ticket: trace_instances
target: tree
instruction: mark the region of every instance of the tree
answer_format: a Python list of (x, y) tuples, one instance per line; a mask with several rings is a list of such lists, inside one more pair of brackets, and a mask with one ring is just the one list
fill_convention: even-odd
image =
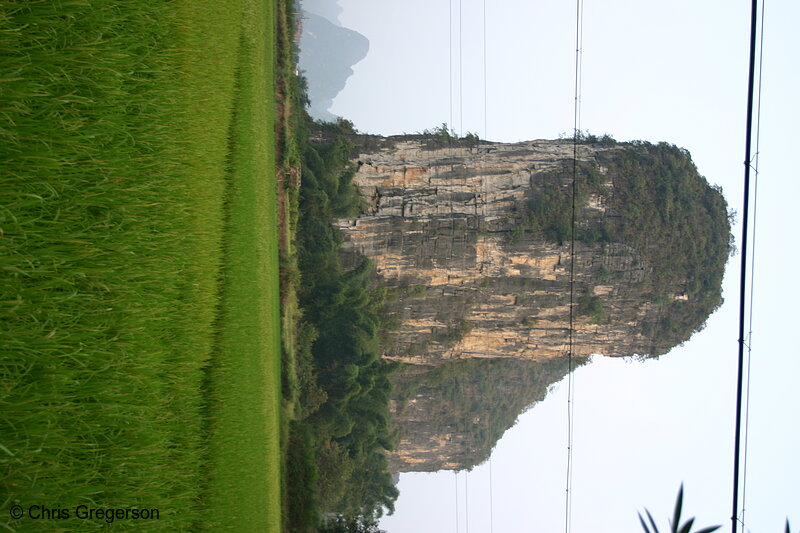
[(319, 529), (319, 533), (387, 533), (383, 530), (380, 530), (374, 520), (370, 518), (361, 516), (357, 517), (348, 517), (341, 515), (337, 515), (336, 517), (327, 521), (324, 526)]

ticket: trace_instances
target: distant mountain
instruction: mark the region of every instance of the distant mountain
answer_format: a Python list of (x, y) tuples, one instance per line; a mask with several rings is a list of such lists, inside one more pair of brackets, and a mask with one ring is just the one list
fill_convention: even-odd
[(337, 18), (332, 20), (306, 10), (306, 3), (314, 11), (336, 18), (340, 9), (334, 2), (323, 2), (318, 0), (313, 2), (304, 2), (302, 16), (303, 31), (300, 41), (299, 67), (307, 78), (309, 98), (311, 102), (310, 113), (316, 120), (335, 121), (337, 117), (328, 111), (338, 93), (345, 87), (347, 80), (354, 72), (351, 67), (366, 57), (369, 47), (369, 42), (362, 34), (338, 25)]
[(327, 19), (338, 26), (342, 26), (338, 18), (342, 11), (342, 9), (338, 4), (337, 0), (302, 0), (302, 9), (307, 12), (320, 16)]

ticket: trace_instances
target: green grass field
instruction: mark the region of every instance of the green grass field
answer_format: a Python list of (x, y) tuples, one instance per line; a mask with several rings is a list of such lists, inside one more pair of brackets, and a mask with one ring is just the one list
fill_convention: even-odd
[[(274, 2), (201, 0), (104, 2), (99, 0), (24, 1), (0, 3), (0, 529), (23, 531), (90, 531), (95, 529), (161, 531), (280, 531), (281, 520), (278, 274), (273, 135)], [(80, 518), (74, 512), (78, 504), (97, 509), (159, 509), (159, 520)], [(10, 518), (15, 504), (26, 512), (20, 520)]]

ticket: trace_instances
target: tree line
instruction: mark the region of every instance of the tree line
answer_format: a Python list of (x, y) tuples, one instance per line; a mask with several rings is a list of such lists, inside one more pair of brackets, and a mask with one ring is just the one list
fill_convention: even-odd
[(298, 230), (296, 240), (299, 272), (298, 295), (302, 316), (298, 329), (296, 352), (297, 417), (290, 423), (287, 461), (289, 529), (297, 532), (333, 531), (345, 524), (357, 524), (365, 530), (372, 528), (384, 512), (391, 512), (398, 493), (388, 469), (385, 451), (392, 449), (393, 439), (390, 429), (389, 401), (391, 392), (389, 377), (396, 365), (380, 357), (381, 330), (385, 327), (381, 312), (386, 292), (375, 285), (373, 264), (364, 257), (354, 268), (344, 269), (338, 257), (343, 238), (330, 222), (336, 218), (358, 216), (362, 201), (352, 180), (357, 168), (348, 158), (353, 147), (346, 137), (353, 132), (348, 123), (318, 124), (307, 117), (299, 133), (302, 161)]

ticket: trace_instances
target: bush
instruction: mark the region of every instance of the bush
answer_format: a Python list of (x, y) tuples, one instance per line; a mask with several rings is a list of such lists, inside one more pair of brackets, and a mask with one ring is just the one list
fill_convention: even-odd
[(587, 292), (578, 299), (577, 306), (577, 316), (590, 316), (590, 323), (600, 323), (604, 317), (603, 303), (600, 297)]

